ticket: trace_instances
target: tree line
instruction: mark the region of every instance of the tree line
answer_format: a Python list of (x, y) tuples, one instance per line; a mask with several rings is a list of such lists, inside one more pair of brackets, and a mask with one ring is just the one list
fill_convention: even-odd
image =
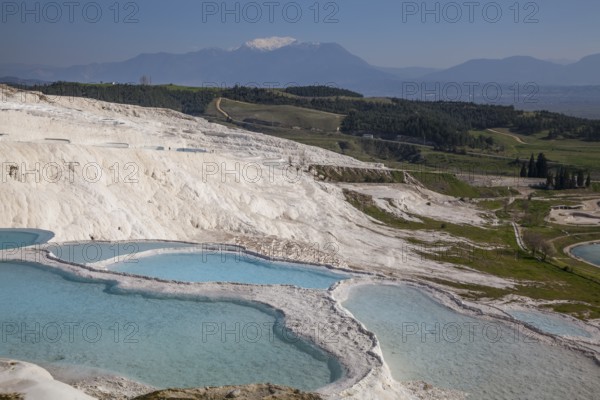
[(283, 91), (286, 93), (302, 97), (344, 97), (363, 98), (362, 94), (349, 90), (329, 86), (319, 85), (313, 86), (292, 86), (284, 89)]
[[(524, 178), (541, 178), (546, 179), (545, 187), (548, 189), (559, 190), (565, 190), (583, 188), (589, 188), (591, 185), (591, 176), (589, 172), (585, 174), (584, 170), (572, 170), (567, 167), (559, 166), (551, 170), (548, 164), (548, 160), (544, 153), (540, 153), (537, 158), (532, 153), (528, 163), (522, 163), (521, 167), (520, 176)], [(521, 160), (516, 161), (520, 163)]]
[(577, 139), (589, 141), (600, 141), (600, 121), (574, 117), (569, 116), (562, 114), (544, 111), (533, 113), (524, 113), (516, 118), (513, 122), (512, 131), (526, 135), (530, 135), (546, 131), (548, 132), (547, 139), (551, 140), (570, 139)]

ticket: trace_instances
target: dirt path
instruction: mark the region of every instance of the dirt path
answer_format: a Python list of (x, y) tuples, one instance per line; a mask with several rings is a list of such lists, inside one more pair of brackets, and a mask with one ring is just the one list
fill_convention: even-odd
[(514, 222), (512, 222), (513, 227), (515, 232), (515, 235), (517, 243), (521, 250), (526, 251), (528, 251), (527, 248), (524, 243), (522, 238), (519, 226)]
[(519, 137), (518, 136), (507, 133), (497, 131), (492, 129), (488, 129), (488, 131), (494, 133), (499, 134), (513, 138), (516, 141), (521, 144), (523, 144), (527, 145), (528, 143), (525, 142)]
[(223, 115), (226, 119), (232, 119), (228, 113), (224, 111), (221, 107), (222, 98), (220, 97), (219, 97), (216, 102), (216, 107), (217, 111)]

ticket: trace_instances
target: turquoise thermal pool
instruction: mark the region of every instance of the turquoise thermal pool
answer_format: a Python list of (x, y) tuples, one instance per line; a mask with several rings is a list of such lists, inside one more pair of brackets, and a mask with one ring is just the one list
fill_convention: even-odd
[(523, 327), (513, 327), (501, 322), (479, 319), (460, 314), (440, 304), (421, 291), (407, 286), (388, 286), (372, 285), (353, 288), (344, 306), (378, 336), (385, 360), (389, 366), (395, 379), (402, 381), (422, 380), (439, 387), (465, 391), (477, 399), (594, 399), (600, 391), (600, 367), (591, 359), (562, 347), (546, 345), (527, 335)]
[(315, 289), (325, 289), (337, 282), (347, 278), (346, 275), (335, 273), (323, 267), (316, 267), (300, 264), (273, 262), (239, 252), (222, 252), (216, 253), (198, 252), (196, 253), (183, 253), (165, 254), (140, 258), (132, 262), (124, 261), (108, 266), (109, 270), (119, 272), (185, 282), (231, 282), (264, 285), (279, 285), (283, 284)]
[(7, 250), (24, 247), (45, 243), (54, 236), (53, 232), (35, 229), (0, 229), (0, 250)]
[(571, 253), (576, 256), (589, 262), (595, 265), (600, 267), (600, 242), (595, 244), (590, 244), (578, 246), (571, 249)]
[(253, 303), (169, 299), (148, 295), (122, 293), (109, 284), (84, 281), (31, 264), (0, 263), (0, 318), (1, 324), (0, 357), (23, 360), (57, 368), (84, 370), (101, 370), (159, 387), (195, 387), (270, 382), (312, 391), (324, 386), (341, 376), (339, 363), (320, 350), (300, 340), (282, 326), (280, 317), (271, 310)]
[(512, 311), (506, 311), (511, 316), (519, 320), (537, 328), (544, 332), (560, 336), (577, 336), (586, 338), (590, 338), (591, 336), (588, 332), (565, 319), (558, 316), (532, 311)]
[(196, 246), (197, 245), (179, 242), (143, 241), (139, 242), (132, 241), (130, 242), (97, 242), (92, 242), (51, 244), (46, 248), (53, 253), (56, 258), (64, 261), (81, 264), (89, 264), (104, 261), (115, 258), (117, 261), (131, 263), (137, 262), (139, 253), (152, 250), (167, 248), (184, 248)]

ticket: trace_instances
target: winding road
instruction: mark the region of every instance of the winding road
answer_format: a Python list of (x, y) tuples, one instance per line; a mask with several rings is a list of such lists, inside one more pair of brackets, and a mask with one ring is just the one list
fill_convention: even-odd
[(498, 134), (510, 137), (512, 138), (519, 143), (527, 145), (529, 143), (524, 142), (521, 138), (515, 135), (507, 133), (497, 131), (493, 129), (487, 129), (489, 132)]
[(221, 107), (222, 97), (219, 97), (216, 102), (216, 107), (217, 111), (223, 115), (226, 119), (232, 119), (228, 113), (224, 111)]

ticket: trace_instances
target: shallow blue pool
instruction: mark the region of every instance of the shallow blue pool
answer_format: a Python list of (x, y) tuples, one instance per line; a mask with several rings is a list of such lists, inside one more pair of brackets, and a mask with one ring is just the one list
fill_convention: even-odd
[(0, 250), (6, 250), (35, 245), (45, 243), (51, 239), (54, 235), (52, 232), (43, 230), (33, 229), (0, 229)]
[(300, 264), (273, 262), (246, 255), (240, 252), (222, 252), (218, 254), (203, 252), (197, 253), (187, 253), (165, 254), (142, 258), (129, 262), (125, 261), (108, 266), (109, 270), (113, 271), (158, 278), (162, 279), (189, 282), (230, 282), (265, 285), (275, 285), (280, 284), (293, 285), (305, 288), (326, 289), (338, 281), (348, 278), (348, 276), (330, 271), (323, 267), (316, 267)]
[(69, 244), (50, 244), (47, 249), (52, 252), (54, 256), (64, 261), (82, 264), (89, 264), (116, 258), (117, 261), (130, 263), (138, 261), (139, 253), (151, 250), (166, 248), (183, 248), (196, 246), (193, 244), (174, 242), (149, 241), (135, 242), (137, 241), (124, 242), (103, 242), (96, 241), (92, 242)]
[(344, 306), (377, 335), (381, 343), (384, 358), (395, 378), (400, 381), (410, 381), (423, 380), (439, 387), (461, 390), (471, 394), (473, 399), (557, 399), (595, 399), (600, 391), (600, 367), (590, 359), (561, 347), (545, 345), (527, 336), (525, 328), (512, 327), (507, 324), (469, 317), (455, 312), (441, 305), (421, 291), (407, 286), (364, 286), (353, 289)]
[(589, 244), (587, 245), (583, 245), (575, 247), (571, 250), (572, 254), (600, 267), (600, 244)]
[(508, 314), (521, 321), (529, 324), (544, 332), (561, 336), (578, 336), (588, 338), (592, 337), (587, 331), (575, 325), (560, 317), (544, 313), (532, 311), (508, 311)]
[(269, 382), (310, 390), (325, 386), (340, 376), (340, 367), (336, 360), (290, 334), (282, 327), (279, 317), (271, 311), (253, 303), (181, 300), (120, 293), (107, 284), (74, 281), (40, 266), (22, 264), (0, 263), (0, 321), (1, 327), (0, 356), (63, 368), (75, 367), (79, 371), (98, 369), (159, 387), (191, 387)]

